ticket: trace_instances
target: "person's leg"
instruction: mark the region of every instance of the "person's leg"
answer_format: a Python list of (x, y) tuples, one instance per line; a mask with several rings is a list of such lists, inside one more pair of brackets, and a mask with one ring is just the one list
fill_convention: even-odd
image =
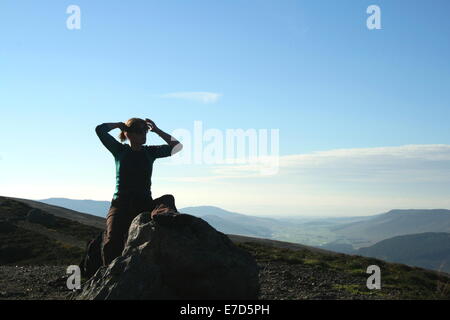
[(152, 205), (151, 211), (157, 207), (161, 204), (163, 204), (170, 208), (171, 209), (175, 210), (175, 212), (179, 212), (178, 211), (175, 204), (175, 199), (173, 195), (171, 194), (166, 194), (162, 196), (154, 199)]
[(154, 205), (153, 203), (153, 199), (150, 197), (146, 197), (142, 198), (134, 198), (133, 203), (130, 207), (130, 212), (133, 216), (133, 218), (142, 213), (142, 212), (146, 212), (151, 211)]
[(145, 198), (116, 199), (112, 201), (110, 209), (107, 216), (106, 225), (106, 230), (102, 248), (102, 256), (104, 265), (109, 265), (116, 257), (120, 256), (123, 250), (132, 220), (139, 214), (145, 211), (152, 212), (154, 208), (162, 204), (163, 204), (178, 212), (175, 205), (175, 200), (173, 196), (169, 194), (167, 194), (155, 199)]
[(129, 226), (131, 222), (128, 212), (128, 207), (126, 201), (113, 201), (107, 216), (106, 225), (106, 229), (105, 236), (102, 247), (102, 257), (104, 265), (108, 265), (117, 257), (121, 255), (124, 245), (125, 237), (128, 231)]

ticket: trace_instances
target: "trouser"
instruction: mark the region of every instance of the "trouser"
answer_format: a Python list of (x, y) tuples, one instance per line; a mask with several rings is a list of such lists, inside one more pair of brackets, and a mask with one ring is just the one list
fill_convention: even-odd
[(109, 265), (116, 257), (120, 256), (123, 250), (128, 233), (128, 230), (134, 218), (139, 214), (145, 211), (150, 212), (162, 203), (173, 209), (177, 212), (178, 211), (175, 205), (175, 200), (172, 194), (167, 194), (158, 198), (152, 199), (151, 196), (147, 197), (129, 196), (120, 196), (112, 200), (111, 205), (106, 220), (106, 230), (102, 247), (102, 257), (104, 265)]

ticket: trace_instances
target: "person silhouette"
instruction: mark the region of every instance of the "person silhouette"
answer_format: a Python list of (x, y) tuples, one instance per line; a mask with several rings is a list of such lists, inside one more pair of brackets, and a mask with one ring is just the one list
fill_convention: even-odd
[[(116, 187), (106, 219), (106, 229), (104, 234), (101, 248), (103, 264), (108, 265), (117, 257), (121, 255), (132, 220), (143, 211), (152, 211), (163, 204), (177, 213), (174, 195), (169, 194), (153, 199), (151, 192), (151, 179), (153, 168), (153, 163), (156, 159), (171, 156), (180, 151), (183, 145), (173, 137), (157, 127), (151, 119), (131, 118), (125, 122), (111, 123), (102, 123), (95, 128), (96, 133), (102, 143), (114, 156), (116, 168)], [(146, 135), (149, 130), (159, 135), (167, 144), (161, 145), (144, 145), (146, 141)], [(119, 127), (121, 131), (119, 138), (121, 142), (129, 140), (130, 144), (120, 143), (107, 132)]]

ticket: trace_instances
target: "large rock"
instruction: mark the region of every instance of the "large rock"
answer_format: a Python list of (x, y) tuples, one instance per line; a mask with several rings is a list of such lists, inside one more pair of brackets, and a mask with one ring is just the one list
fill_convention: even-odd
[(80, 299), (257, 299), (259, 291), (258, 267), (253, 257), (245, 251), (236, 247), (226, 235), (217, 231), (202, 219), (189, 215), (170, 212), (153, 215), (153, 220), (148, 212), (141, 213), (133, 221), (130, 227), (127, 242), (122, 255), (114, 260), (108, 267), (101, 267), (94, 276), (83, 285), (82, 292), (75, 298)]

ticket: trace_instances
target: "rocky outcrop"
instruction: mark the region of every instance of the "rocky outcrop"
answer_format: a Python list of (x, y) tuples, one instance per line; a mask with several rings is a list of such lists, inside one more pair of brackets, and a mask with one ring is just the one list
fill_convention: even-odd
[(259, 285), (258, 268), (255, 260), (249, 253), (235, 246), (225, 234), (217, 231), (202, 219), (186, 214), (181, 214), (162, 208), (157, 208), (151, 214), (147, 212), (142, 213), (135, 218), (130, 227), (127, 241), (121, 256), (117, 258), (107, 267), (101, 267), (94, 276), (82, 286), (82, 292), (75, 298), (80, 299), (258, 299)]

